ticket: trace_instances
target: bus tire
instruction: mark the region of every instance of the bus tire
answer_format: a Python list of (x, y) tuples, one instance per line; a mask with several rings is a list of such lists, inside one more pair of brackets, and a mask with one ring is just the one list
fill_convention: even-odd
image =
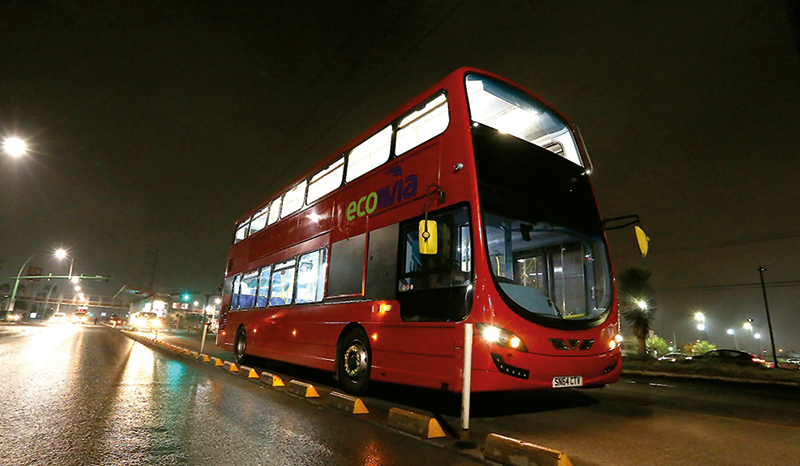
[(367, 392), (369, 386), (372, 358), (369, 340), (365, 332), (359, 328), (352, 328), (346, 332), (340, 341), (337, 359), (337, 371), (340, 383), (345, 391), (354, 395), (361, 395)]
[(250, 359), (246, 354), (247, 342), (247, 338), (246, 331), (244, 326), (240, 326), (237, 331), (234, 342), (233, 353), (234, 358), (236, 363), (240, 365), (245, 363)]

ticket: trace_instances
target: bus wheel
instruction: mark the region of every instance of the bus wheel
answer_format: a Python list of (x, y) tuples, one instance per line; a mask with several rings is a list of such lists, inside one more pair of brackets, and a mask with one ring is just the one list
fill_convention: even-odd
[(233, 352), (234, 358), (237, 364), (243, 364), (247, 362), (249, 358), (246, 356), (247, 340), (246, 331), (244, 326), (240, 326), (238, 330), (235, 338)]
[(352, 394), (359, 395), (363, 394), (367, 391), (370, 379), (371, 363), (371, 351), (367, 335), (360, 329), (355, 328), (348, 331), (340, 341), (338, 359), (337, 357), (338, 372), (341, 384), (345, 391)]

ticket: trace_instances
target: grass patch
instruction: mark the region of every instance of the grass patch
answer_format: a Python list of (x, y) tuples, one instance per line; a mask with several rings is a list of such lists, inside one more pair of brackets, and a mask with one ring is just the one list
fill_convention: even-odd
[(659, 361), (652, 359), (644, 359), (623, 357), (623, 373), (644, 371), (695, 377), (722, 377), (769, 382), (791, 382), (800, 384), (800, 370), (784, 369), (772, 369), (764, 367), (750, 367), (697, 361), (693, 362), (681, 362)]

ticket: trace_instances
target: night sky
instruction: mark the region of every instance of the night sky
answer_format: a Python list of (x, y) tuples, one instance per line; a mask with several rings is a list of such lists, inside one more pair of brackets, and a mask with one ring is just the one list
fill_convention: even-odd
[[(659, 309), (653, 329), (666, 339), (693, 340), (698, 336), (692, 317), (696, 311), (706, 312), (709, 338), (719, 346), (734, 346), (725, 329), (736, 328), (740, 346), (753, 352), (758, 346), (740, 326), (749, 317), (766, 337), (766, 317), (757, 268), (763, 265), (777, 346), (800, 350), (800, 51), (800, 9), (794, 1), (560, 1), (314, 2), (200, 1), (98, 2), (3, 0), (0, 11), (0, 134), (25, 137), (33, 152), (23, 159), (0, 158), (0, 283), (8, 282), (29, 255), (65, 246), (75, 260), (76, 273), (111, 275), (110, 284), (86, 284), (89, 293), (114, 294), (123, 284), (148, 287), (157, 251), (156, 289), (214, 292), (221, 280), (236, 218), (265, 200), (319, 161), (459, 66), (474, 66), (503, 75), (536, 93), (580, 126), (595, 167), (593, 178), (604, 217), (638, 214), (652, 240), (650, 256), (638, 258), (631, 229), (608, 232), (616, 271), (635, 266), (652, 271)], [(33, 264), (64, 275), (69, 265), (43, 255)]]

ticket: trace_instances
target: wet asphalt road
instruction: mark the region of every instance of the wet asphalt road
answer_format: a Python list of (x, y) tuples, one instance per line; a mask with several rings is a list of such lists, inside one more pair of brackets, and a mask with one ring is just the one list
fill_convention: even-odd
[[(679, 466), (701, 464), (708, 466), (754, 465), (800, 465), (800, 387), (631, 376), (626, 376), (618, 383), (601, 389), (489, 394), (472, 394), (471, 437), (480, 447), (488, 433), (496, 433), (565, 451), (574, 466)], [(363, 400), (370, 408), (395, 406), (419, 412), (436, 412), (452, 426), (459, 426), (459, 398), (425, 390), (382, 384)], [(270, 371), (304, 379), (319, 387), (333, 383), (330, 374), (260, 360)], [(183, 347), (199, 348), (198, 336), (184, 333), (159, 336)], [(213, 346), (213, 337), (205, 348), (226, 360), (231, 360), (231, 354)]]
[[(138, 344), (116, 330), (100, 327), (33, 327), (0, 325), (0, 464), (235, 464), (350, 465), (479, 464), (480, 449), (457, 452), (451, 439), (424, 441), (392, 430), (380, 419), (390, 406), (440, 414), (441, 421), (458, 426), (458, 398), (407, 387), (380, 385), (364, 400), (372, 413), (358, 418), (277, 390), (264, 387), (176, 354)], [(473, 395), (472, 439), (480, 446), (487, 433), (494, 432), (566, 451), (574, 466), (663, 466), (697, 464), (716, 466), (777, 464), (800, 465), (800, 388), (734, 384), (625, 376), (621, 382), (603, 389)], [(269, 371), (314, 383), (322, 393), (332, 381), (329, 374), (260, 360)], [(170, 334), (159, 337), (184, 347), (199, 349), (196, 335)], [(208, 352), (231, 361), (230, 354), (208, 342)]]
[(464, 465), (481, 463), (468, 456), (325, 407), (222, 374), (212, 367), (180, 360), (164, 352), (156, 351), (105, 327), (1, 325), (0, 336), (0, 464), (29, 465), (182, 465), (186, 464), (287, 465), (428, 465), (433, 464)]

